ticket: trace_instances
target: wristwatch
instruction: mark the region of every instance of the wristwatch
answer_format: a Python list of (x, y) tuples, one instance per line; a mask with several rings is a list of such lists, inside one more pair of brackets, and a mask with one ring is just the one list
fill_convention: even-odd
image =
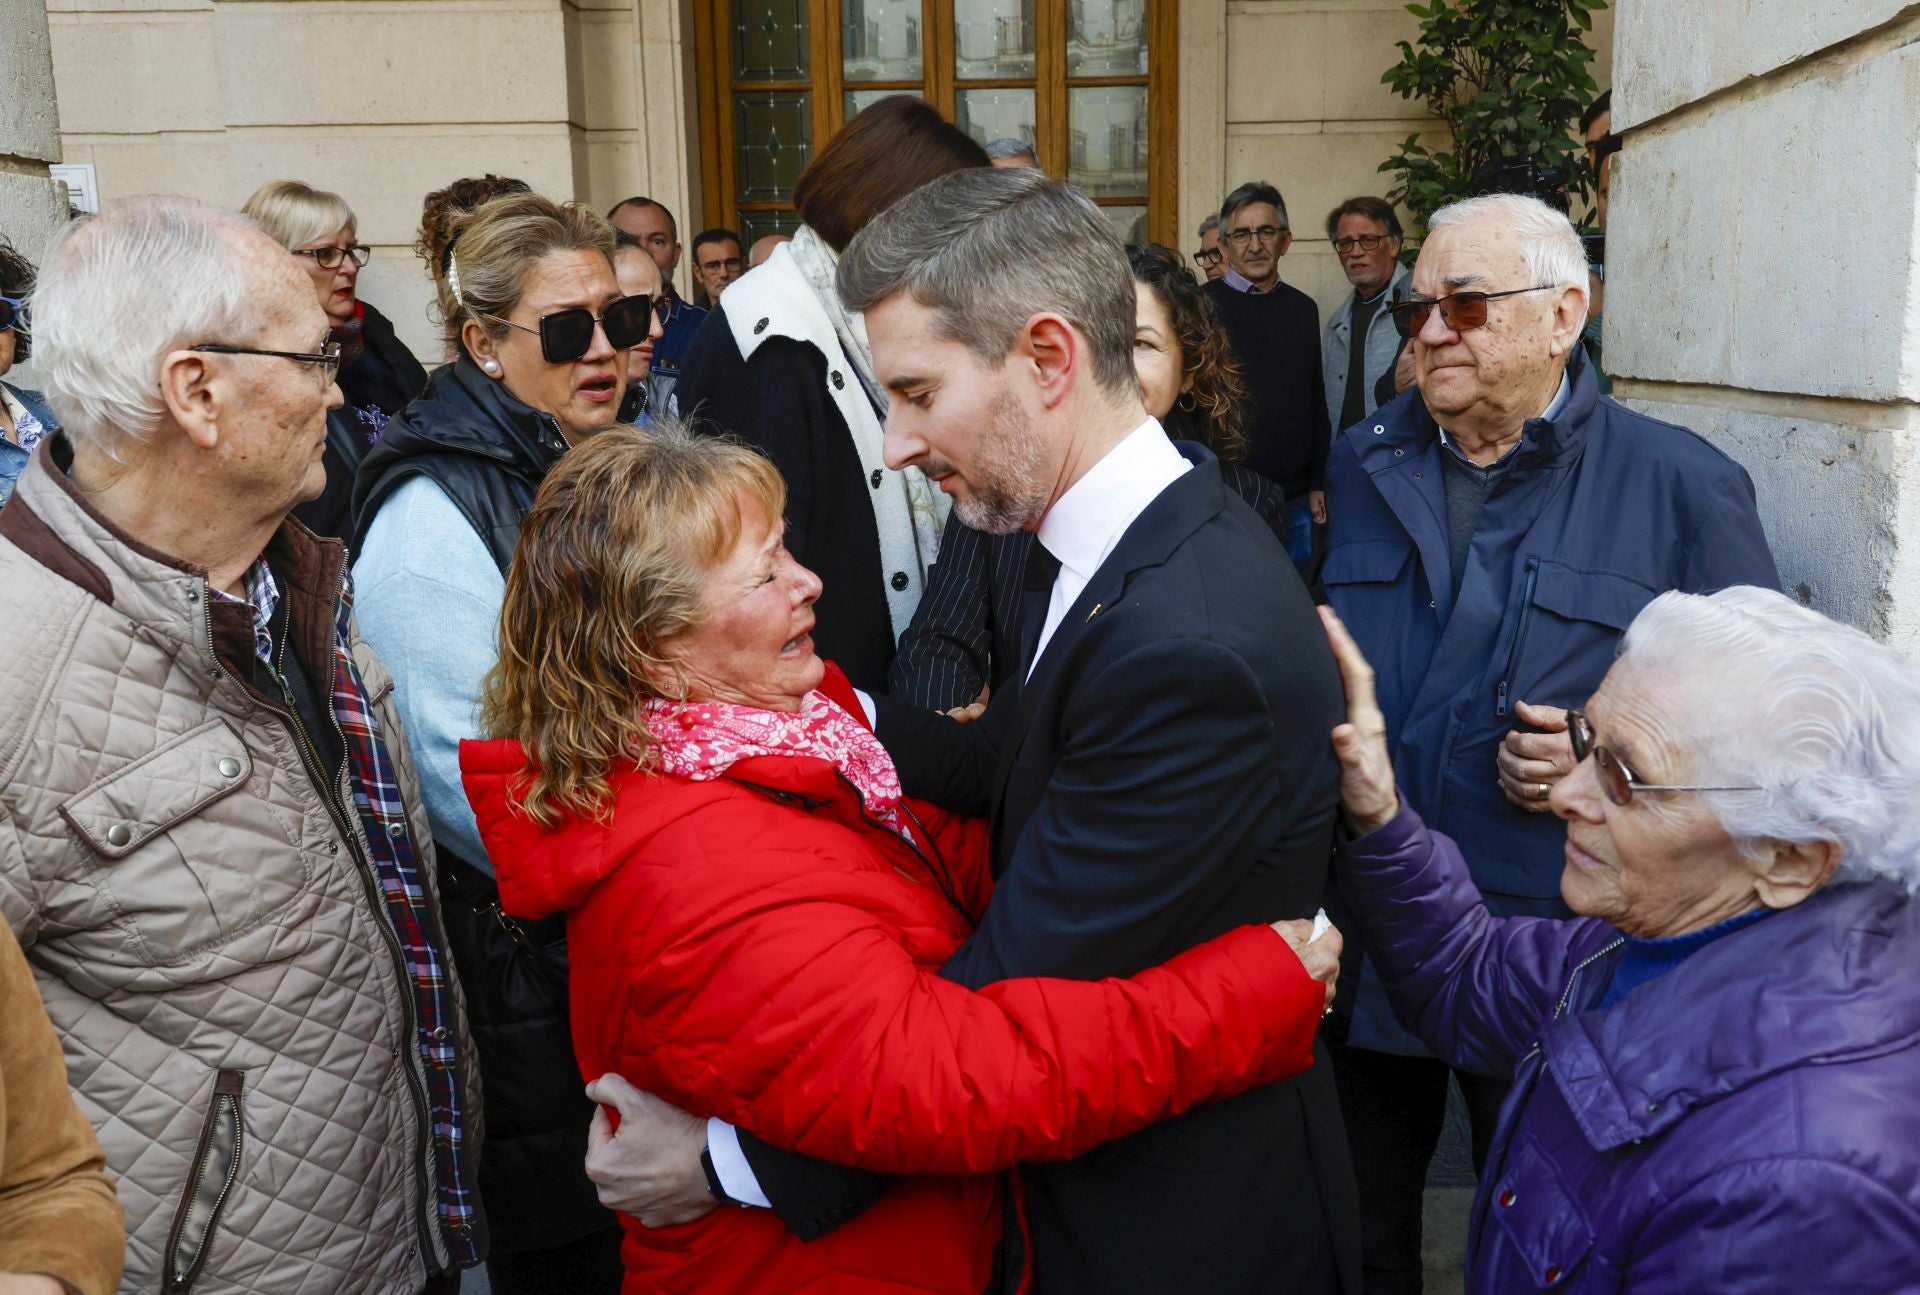
[(727, 1194), (715, 1167), (709, 1149), (703, 1146), (699, 1159), (707, 1184), (710, 1195), (722, 1203), (739, 1205), (739, 1202)]

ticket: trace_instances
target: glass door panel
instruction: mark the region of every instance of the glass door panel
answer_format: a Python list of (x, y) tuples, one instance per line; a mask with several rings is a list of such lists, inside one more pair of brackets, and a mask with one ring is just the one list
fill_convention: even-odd
[(1071, 77), (1138, 76), (1148, 73), (1148, 28), (1146, 0), (1070, 0), (1067, 39), (1067, 75)]
[(733, 78), (742, 81), (802, 81), (810, 79), (809, 34), (809, 0), (734, 0), (731, 29)]
[(1068, 91), (1069, 159), (1068, 180), (1096, 197), (1147, 198), (1148, 189), (1148, 91), (1146, 86), (1074, 87)]
[(1033, 78), (1036, 74), (1035, 0), (954, 0), (955, 71), (959, 79)]
[(922, 81), (925, 75), (922, 48), (922, 14), (920, 0), (842, 0), (842, 36), (843, 80), (849, 84), (882, 81)]

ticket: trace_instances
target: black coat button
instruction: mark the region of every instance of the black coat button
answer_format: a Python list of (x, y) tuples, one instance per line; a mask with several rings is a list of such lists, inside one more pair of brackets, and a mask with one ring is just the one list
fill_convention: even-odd
[(892, 588), (897, 591), (905, 591), (909, 585), (909, 578), (905, 572), (895, 572), (891, 579)]
[(883, 471), (880, 469), (875, 469), (871, 474), (870, 480), (872, 488), (876, 489), (880, 488), (883, 478)]
[(836, 390), (844, 389), (845, 381), (841, 372), (836, 370), (830, 372), (830, 377), (833, 385)]
[(753, 329), (754, 334), (757, 335), (764, 333), (770, 324), (770, 318), (761, 318), (755, 325)]

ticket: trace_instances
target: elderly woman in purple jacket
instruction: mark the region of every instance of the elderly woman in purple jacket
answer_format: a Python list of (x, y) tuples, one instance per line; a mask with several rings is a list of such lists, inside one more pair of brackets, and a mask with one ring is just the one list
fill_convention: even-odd
[(1574, 920), (1490, 916), (1455, 845), (1398, 801), (1370, 668), (1330, 609), (1322, 609), (1348, 684), (1351, 721), (1334, 731), (1351, 840), (1337, 870), (1403, 1023), (1452, 1065), (1513, 1079), (1471, 1218), (1469, 1290), (1484, 1292), (1920, 1292), (1920, 904), (1920, 672), (1890, 650), (1773, 592), (1740, 586), (1710, 596), (1664, 593), (1634, 619), (1618, 658), (1584, 711), (1571, 712), (1577, 768), (1552, 790), (1552, 809), (1568, 824), (1562, 890)]

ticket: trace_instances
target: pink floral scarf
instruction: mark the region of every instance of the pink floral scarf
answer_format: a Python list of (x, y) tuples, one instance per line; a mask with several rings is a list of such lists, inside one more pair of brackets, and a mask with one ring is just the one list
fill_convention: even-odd
[(791, 714), (722, 702), (648, 702), (646, 715), (660, 767), (666, 772), (697, 781), (719, 778), (739, 760), (772, 755), (813, 757), (831, 763), (859, 792), (867, 814), (908, 840), (912, 840), (898, 808), (902, 793), (892, 758), (868, 728), (818, 689), (806, 695), (799, 712)]

